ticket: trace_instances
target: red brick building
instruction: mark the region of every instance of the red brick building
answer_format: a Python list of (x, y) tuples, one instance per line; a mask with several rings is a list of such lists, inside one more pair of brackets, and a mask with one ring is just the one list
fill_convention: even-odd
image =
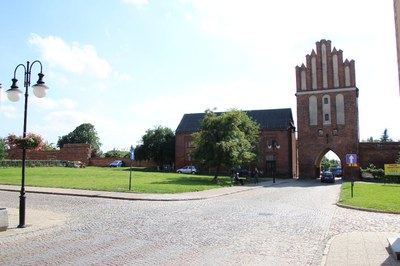
[[(316, 43), (316, 50), (312, 50), (311, 54), (306, 55), (306, 63), (296, 67), (297, 126), (298, 130), (298, 148), (299, 178), (315, 178), (319, 176), (321, 159), (328, 151), (332, 151), (340, 158), (345, 178), (350, 178), (350, 174), (358, 178), (359, 166), (365, 167), (371, 163), (383, 168), (383, 163), (394, 163), (399, 149), (399, 143), (359, 143), (358, 101), (359, 91), (356, 85), (354, 60), (344, 60), (342, 51), (331, 47), (331, 40), (322, 40)], [(356, 154), (358, 166), (351, 169), (346, 162), (346, 154)]]
[[(260, 140), (261, 154), (259, 160), (261, 165), (257, 166), (263, 171), (266, 176), (270, 176), (274, 175), (284, 177), (293, 177), (297, 175), (295, 127), (293, 121), (291, 109), (275, 109), (273, 110), (256, 110), (246, 111), (247, 115), (254, 120), (260, 125)], [(191, 134), (199, 130), (201, 125), (201, 122), (204, 117), (204, 113), (197, 113), (195, 114), (185, 114), (182, 119), (176, 130), (176, 138), (175, 163), (177, 168), (187, 165), (196, 165), (191, 156), (191, 152), (193, 148), (192, 138)], [(204, 172), (208, 169), (202, 169)]]

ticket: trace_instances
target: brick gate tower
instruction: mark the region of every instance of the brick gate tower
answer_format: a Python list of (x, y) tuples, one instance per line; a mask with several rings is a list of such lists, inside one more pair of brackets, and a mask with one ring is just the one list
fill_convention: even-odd
[(354, 60), (343, 60), (342, 50), (331, 49), (331, 40), (322, 40), (316, 43), (316, 50), (312, 50), (311, 54), (306, 55), (306, 65), (296, 66), (297, 108), (298, 146), (299, 179), (318, 178), (321, 159), (329, 151), (336, 153), (341, 160), (344, 176), (350, 172), (346, 164), (346, 154), (358, 154), (359, 144), (358, 99), (358, 89), (356, 85)]

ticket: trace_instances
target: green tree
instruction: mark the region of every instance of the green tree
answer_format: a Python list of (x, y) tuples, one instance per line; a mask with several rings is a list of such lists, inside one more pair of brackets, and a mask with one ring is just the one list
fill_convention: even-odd
[(57, 147), (61, 148), (66, 144), (82, 143), (83, 144), (90, 144), (92, 149), (92, 156), (94, 156), (100, 153), (100, 148), (102, 144), (101, 144), (98, 136), (94, 126), (92, 124), (88, 123), (84, 123), (79, 126), (73, 130), (73, 131), (68, 134), (61, 137), (59, 137), (59, 139), (57, 143)]
[(56, 147), (54, 143), (49, 143), (48, 141), (44, 141), (44, 145), (42, 149), (43, 150), (56, 150)]
[(390, 137), (389, 139), (388, 131), (389, 130), (385, 129), (380, 139), (380, 142), (393, 142), (393, 141)]
[(0, 138), (0, 160), (4, 160), (6, 158), (7, 154), (6, 149), (7, 149), (6, 144), (6, 139), (2, 138)]
[(152, 129), (148, 129), (145, 134), (142, 138), (141, 145), (135, 149), (135, 153), (139, 159), (147, 159), (152, 160), (157, 163), (160, 168), (166, 163), (170, 163), (174, 162), (175, 158), (175, 136), (173, 131), (169, 128), (160, 126), (157, 126)]
[(104, 153), (104, 157), (111, 158), (124, 158), (129, 157), (130, 153), (129, 151), (121, 151), (114, 148), (113, 150), (107, 151), (108, 152)]
[(321, 161), (320, 165), (321, 171), (328, 171), (330, 169), (331, 165), (331, 163), (329, 159), (325, 156), (324, 156)]
[(205, 167), (215, 167), (216, 169), (213, 181), (217, 181), (221, 166), (225, 166), (230, 168), (239, 166), (244, 163), (251, 163), (256, 157), (257, 146), (259, 142), (259, 125), (254, 121), (250, 119), (244, 111), (233, 109), (222, 114), (218, 115), (211, 110), (206, 110), (204, 119), (203, 119), (200, 130), (192, 134), (193, 138), (194, 147), (193, 155), (196, 160), (200, 160)]
[(137, 145), (134, 149), (135, 160), (142, 161), (147, 159), (145, 147), (141, 145)]
[(363, 142), (378, 142), (381, 140), (375, 139), (371, 136), (372, 137), (367, 138), (367, 140)]

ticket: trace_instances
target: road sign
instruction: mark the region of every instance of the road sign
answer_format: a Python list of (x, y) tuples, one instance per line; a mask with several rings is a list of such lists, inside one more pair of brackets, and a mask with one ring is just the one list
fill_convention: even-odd
[(400, 164), (384, 164), (384, 167), (385, 175), (392, 175), (396, 176), (400, 175)]
[(351, 167), (353, 166), (354, 167), (358, 166), (357, 165), (357, 155), (355, 154), (346, 154), (346, 164)]
[(134, 160), (135, 156), (134, 154), (134, 150), (133, 146), (131, 146), (130, 155), (130, 159), (133, 160)]

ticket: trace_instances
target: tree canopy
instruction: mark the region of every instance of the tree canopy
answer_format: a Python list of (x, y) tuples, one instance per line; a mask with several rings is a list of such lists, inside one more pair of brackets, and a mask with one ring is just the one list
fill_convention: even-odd
[(330, 159), (325, 155), (322, 159), (320, 164), (321, 168), (321, 171), (327, 171), (331, 169), (333, 167), (338, 167), (340, 165), (340, 161), (335, 159)]
[(250, 119), (244, 111), (233, 109), (218, 115), (211, 110), (206, 110), (204, 119), (198, 132), (193, 133), (193, 139), (194, 147), (193, 155), (196, 160), (200, 160), (205, 167), (215, 167), (216, 169), (214, 180), (216, 180), (221, 166), (232, 168), (240, 166), (241, 164), (253, 161), (256, 157), (257, 146), (259, 142), (259, 125), (254, 121)]
[(141, 144), (135, 148), (135, 154), (138, 160), (143, 159), (153, 160), (155, 162), (161, 167), (166, 163), (170, 163), (174, 162), (175, 158), (175, 135), (173, 131), (169, 128), (160, 126), (157, 126), (152, 129), (148, 129), (142, 137)]
[(108, 151), (104, 153), (104, 157), (109, 158), (126, 158), (130, 156), (130, 152), (128, 151), (124, 151), (118, 150), (114, 148), (113, 150)]
[(94, 155), (100, 152), (100, 148), (102, 144), (101, 144), (98, 136), (94, 126), (92, 124), (88, 123), (83, 123), (85, 124), (82, 124), (66, 135), (59, 137), (59, 139), (57, 143), (57, 147), (61, 148), (66, 144), (81, 143), (86, 144), (90, 144)]
[(0, 137), (0, 160), (4, 160), (5, 159), (7, 154), (6, 149), (7, 149), (6, 146), (6, 139), (4, 139)]

